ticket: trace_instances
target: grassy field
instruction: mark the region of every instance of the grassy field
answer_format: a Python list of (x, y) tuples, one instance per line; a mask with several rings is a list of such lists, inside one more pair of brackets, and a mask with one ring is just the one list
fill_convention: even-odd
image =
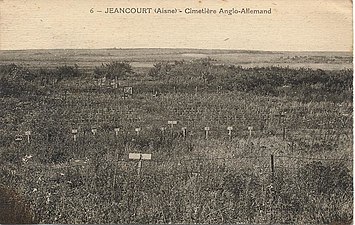
[[(0, 55), (1, 64), (18, 63), (29, 69), (2, 70), (2, 87), (9, 92), (1, 91), (0, 155), (1, 165), (0, 176), (2, 195), (20, 195), (15, 206), (6, 206), (14, 211), (26, 215), (16, 221), (43, 223), (257, 223), (314, 224), (349, 223), (353, 218), (352, 179), (352, 85), (344, 83), (343, 76), (352, 79), (351, 53), (285, 53), (213, 50), (169, 49), (134, 49), (130, 50), (112, 49), (108, 50), (55, 50), (7, 51)], [(133, 66), (133, 73), (119, 79), (120, 87), (114, 88), (109, 79), (101, 83), (94, 73), (94, 67), (113, 60), (127, 60)], [(29, 75), (41, 67), (49, 70), (65, 64), (70, 65), (78, 64), (80, 76), (64, 79), (56, 83), (40, 84), (39, 79), (28, 80)], [(152, 154), (152, 160), (143, 160), (138, 175), (138, 160), (130, 160), (127, 155), (134, 152)], [(168, 62), (169, 71), (160, 68), (154, 77), (149, 72), (157, 62)], [(132, 86), (134, 95), (123, 98), (123, 86)], [(280, 74), (285, 83), (277, 83), (273, 74)], [(280, 69), (269, 65), (289, 65), (290, 69)], [(192, 60), (209, 57), (207, 64)], [(176, 125), (170, 126), (167, 121), (177, 121)], [(234, 127), (229, 136), (227, 126)], [(25, 204), (28, 208), (23, 209), (16, 204)], [(311, 68), (304, 70), (291, 69), (299, 67)], [(14, 83), (23, 89), (13, 88)], [(208, 136), (204, 127), (209, 127)], [(74, 137), (73, 128), (78, 130)], [(31, 131), (29, 138), (24, 134)], [(182, 59), (185, 63), (175, 63)], [(186, 126), (186, 133), (181, 129)], [(232, 66), (251, 65), (243, 67)]]

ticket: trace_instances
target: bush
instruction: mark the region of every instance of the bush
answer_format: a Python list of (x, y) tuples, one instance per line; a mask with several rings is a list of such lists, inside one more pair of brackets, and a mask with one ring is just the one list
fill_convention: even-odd
[(126, 62), (122, 62), (114, 61), (114, 62), (103, 64), (99, 67), (95, 67), (94, 71), (95, 77), (99, 78), (114, 79), (124, 78), (126, 76), (133, 73), (133, 72), (132, 68), (130, 64)]

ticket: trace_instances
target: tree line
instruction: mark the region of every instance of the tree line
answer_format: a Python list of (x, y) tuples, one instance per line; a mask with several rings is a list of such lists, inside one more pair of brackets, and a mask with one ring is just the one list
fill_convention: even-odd
[[(286, 67), (258, 67), (246, 68), (234, 65), (217, 64), (215, 60), (207, 58), (190, 61), (161, 62), (157, 63), (143, 75), (150, 77), (161, 83), (161, 85), (168, 85), (181, 86), (193, 88), (201, 85), (208, 88), (218, 88), (224, 91), (239, 91), (268, 96), (281, 96), (294, 97), (306, 101), (321, 101), (328, 100), (333, 101), (352, 100), (352, 79), (353, 70), (349, 69), (330, 71), (318, 69), (304, 68), (297, 69)], [(14, 94), (26, 91), (38, 91), (38, 86), (53, 86), (64, 80), (88, 76), (80, 70), (78, 65), (69, 66), (67, 65), (57, 67), (53, 69), (48, 68), (30, 69), (21, 65), (10, 64), (6, 65), (0, 65), (1, 94)], [(114, 61), (94, 67), (90, 74), (96, 79), (104, 78), (111, 80), (125, 79), (136, 74), (129, 62), (122, 62)]]

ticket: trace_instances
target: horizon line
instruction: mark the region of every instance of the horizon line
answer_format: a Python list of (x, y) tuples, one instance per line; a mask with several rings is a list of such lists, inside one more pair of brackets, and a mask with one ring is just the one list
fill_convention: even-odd
[(118, 47), (108, 47), (104, 48), (36, 48), (30, 49), (32, 48), (20, 49), (0, 49), (0, 51), (19, 51), (48, 50), (129, 50), (150, 49), (152, 50), (157, 49), (165, 49), (196, 50), (210, 50), (229, 51), (239, 51), (244, 52), (242, 51), (255, 52), (307, 52), (336, 52), (353, 53), (353, 50), (267, 50), (245, 49), (238, 49), (216, 48), (197, 48), (175, 47), (122, 47), (124, 48)]

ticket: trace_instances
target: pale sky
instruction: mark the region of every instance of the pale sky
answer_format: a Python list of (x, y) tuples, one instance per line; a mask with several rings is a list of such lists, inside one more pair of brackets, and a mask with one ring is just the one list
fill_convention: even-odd
[[(283, 51), (352, 51), (352, 0), (203, 0), (95, 0), (0, 0), (0, 50), (20, 49), (105, 48), (182, 48), (223, 49), (268, 50)], [(226, 15), (221, 14), (211, 15), (202, 14), (198, 15), (189, 15), (184, 13), (172, 14), (120, 14), (90, 13), (90, 9), (105, 11), (109, 7), (150, 7), (177, 8), (183, 11), (187, 8), (192, 8), (229, 9), (233, 8), (272, 9), (272, 15), (252, 15), (248, 14)]]

